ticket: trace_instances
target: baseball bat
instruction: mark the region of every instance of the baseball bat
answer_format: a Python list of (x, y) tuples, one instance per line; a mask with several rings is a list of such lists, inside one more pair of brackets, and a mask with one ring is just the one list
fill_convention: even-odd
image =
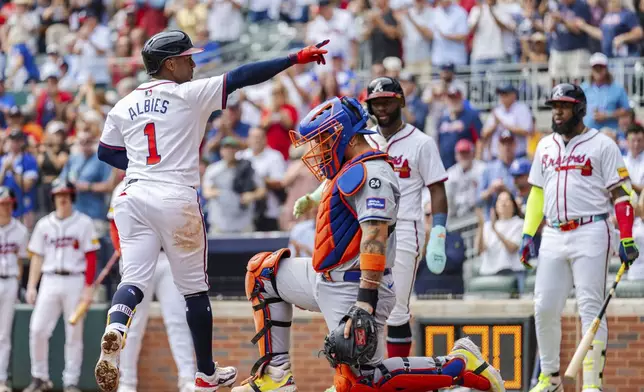
[(616, 288), (627, 268), (625, 263), (622, 263), (611, 288), (598, 314), (581, 340), (565, 372), (564, 377), (569, 380), (574, 380), (576, 377), (581, 367), (586, 354), (590, 348), (600, 324), (601, 320), (604, 316), (609, 303), (613, 296)]
[(92, 302), (92, 298), (94, 293), (96, 289), (102, 282), (107, 276), (110, 272), (114, 264), (118, 261), (119, 257), (119, 253), (115, 251), (104, 268), (101, 271), (99, 275), (92, 285), (91, 290), (92, 296), (88, 299), (85, 298), (79, 303), (74, 312), (68, 321), (71, 325), (75, 325), (84, 315), (87, 311)]

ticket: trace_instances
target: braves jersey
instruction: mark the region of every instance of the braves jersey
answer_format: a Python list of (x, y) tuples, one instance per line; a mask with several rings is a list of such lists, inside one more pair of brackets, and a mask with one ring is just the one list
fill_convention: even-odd
[(629, 177), (623, 158), (616, 143), (595, 129), (591, 129), (586, 132), (571, 139), (566, 146), (561, 135), (553, 133), (543, 138), (538, 144), (529, 176), (529, 183), (544, 189), (544, 215), (551, 222), (565, 222), (575, 219), (612, 212), (612, 202), (609, 192)]
[(140, 179), (198, 187), (200, 182), (199, 173), (199, 150), (206, 128), (207, 121), (213, 112), (225, 108), (226, 97), (224, 75), (179, 84), (169, 81), (154, 80), (144, 83), (117, 103), (108, 114), (100, 141), (106, 148), (126, 150), (129, 162), (126, 174), (128, 179)]
[(91, 218), (75, 210), (71, 216), (62, 220), (56, 217), (55, 212), (46, 215), (37, 222), (31, 237), (28, 248), (30, 252), (43, 257), (42, 273), (58, 272), (83, 273), (86, 268), (86, 253), (98, 250), (100, 246)]
[(27, 258), (27, 246), (29, 239), (29, 234), (27, 229), (22, 223), (17, 220), (12, 218), (7, 225), (0, 227), (0, 276), (6, 277), (9, 276), (18, 276), (19, 271), (18, 260)]
[[(435, 183), (447, 180), (447, 174), (442, 162), (435, 140), (410, 124), (406, 124), (403, 128), (387, 140), (380, 134), (366, 135), (366, 139), (371, 146), (389, 154), (394, 165), (394, 170), (397, 174), (401, 196), (397, 219), (404, 220), (418, 221), (423, 219), (422, 193), (425, 188)], [(377, 126), (371, 129), (378, 132)]]

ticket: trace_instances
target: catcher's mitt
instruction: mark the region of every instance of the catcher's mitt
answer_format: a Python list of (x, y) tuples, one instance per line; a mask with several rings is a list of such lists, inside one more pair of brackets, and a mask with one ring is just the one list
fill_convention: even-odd
[[(350, 309), (347, 315), (343, 317), (338, 327), (333, 330), (326, 336), (324, 346), (324, 353), (327, 359), (333, 368), (337, 367), (340, 363), (355, 367), (366, 364), (372, 359), (376, 352), (378, 341), (378, 334), (374, 317), (364, 309), (354, 305)], [(346, 321), (352, 319), (352, 324), (350, 334), (348, 339), (344, 339), (344, 332)]]

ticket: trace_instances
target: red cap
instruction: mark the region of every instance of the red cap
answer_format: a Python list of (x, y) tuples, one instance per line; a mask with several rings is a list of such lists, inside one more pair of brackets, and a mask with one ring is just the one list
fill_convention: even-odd
[(474, 145), (470, 140), (466, 139), (461, 139), (456, 143), (455, 150), (457, 152), (470, 152), (474, 151)]

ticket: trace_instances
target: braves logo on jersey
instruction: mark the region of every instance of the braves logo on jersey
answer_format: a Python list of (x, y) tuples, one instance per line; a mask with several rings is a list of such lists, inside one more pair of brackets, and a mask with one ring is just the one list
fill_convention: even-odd
[(80, 242), (77, 238), (71, 237), (54, 238), (50, 238), (46, 233), (44, 237), (45, 244), (52, 246), (57, 249), (60, 248), (72, 247), (73, 249), (78, 250), (80, 246)]
[(544, 171), (552, 166), (556, 172), (571, 170), (580, 170), (582, 176), (591, 176), (593, 169), (591, 159), (584, 154), (554, 157), (551, 157), (545, 153), (541, 160), (541, 164)]
[(408, 160), (401, 155), (399, 156), (391, 157), (391, 160), (394, 165), (394, 171), (397, 172), (400, 178), (411, 178), (411, 169)]
[(18, 254), (20, 247), (20, 245), (16, 243), (6, 243), (4, 244), (0, 244), (0, 254), (4, 255), (7, 254)]

